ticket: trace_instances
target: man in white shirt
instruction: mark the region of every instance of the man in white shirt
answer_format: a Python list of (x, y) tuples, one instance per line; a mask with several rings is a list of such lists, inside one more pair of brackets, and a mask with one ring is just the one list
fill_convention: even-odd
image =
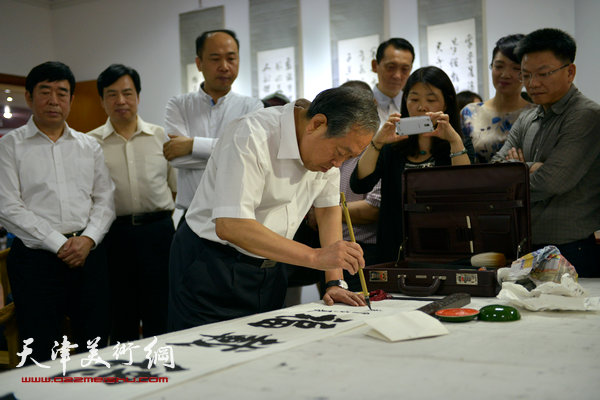
[(17, 324), (22, 340), (33, 338), (31, 359), (40, 362), (51, 358), (51, 350), (58, 351), (53, 342), (62, 343), (64, 316), (70, 315), (73, 337), (80, 351), (87, 351), (88, 344), (95, 340), (98, 347), (106, 346), (108, 333), (108, 285), (106, 255), (102, 240), (115, 216), (113, 200), (114, 187), (105, 164), (101, 148), (95, 140), (70, 128), (65, 121), (69, 113), (76, 81), (69, 67), (59, 62), (47, 62), (32, 69), (26, 79), (26, 100), (33, 113), (27, 124), (8, 133), (0, 139), (0, 223), (16, 236), (7, 259), (8, 272), (17, 311)]
[(144, 338), (159, 335), (167, 332), (168, 264), (170, 246), (174, 232), (172, 213), (174, 206), (173, 198), (176, 191), (176, 172), (162, 155), (163, 145), (167, 139), (163, 128), (143, 121), (137, 112), (141, 87), (140, 77), (135, 69), (119, 64), (113, 64), (103, 71), (97, 79), (97, 86), (102, 105), (108, 116), (106, 123), (88, 134), (97, 140), (102, 148), (108, 169), (115, 185), (115, 208), (117, 217), (105, 238), (108, 260), (111, 289), (111, 343), (139, 340), (141, 320)]
[[(236, 120), (228, 126), (207, 164), (207, 169), (183, 223), (175, 234), (171, 250), (169, 305), (169, 330), (176, 330), (282, 308), (287, 285), (284, 263), (325, 270), (329, 286), (323, 299), (328, 304), (342, 302), (356, 306), (365, 304), (361, 296), (339, 286), (343, 268), (354, 273), (365, 264), (359, 244), (342, 241), (341, 212), (339, 205), (339, 168), (344, 160), (360, 154), (370, 141), (379, 124), (376, 107), (370, 95), (346, 88), (328, 89), (318, 95), (308, 109), (297, 107), (292, 103), (281, 107), (271, 107)], [(322, 248), (315, 249), (291, 240), (307, 211), (314, 204)]]
[(196, 39), (196, 65), (205, 78), (198, 92), (189, 93), (173, 97), (169, 101), (166, 108), (165, 128), (170, 140), (164, 144), (164, 155), (177, 170), (178, 178), (177, 208), (187, 210), (199, 184), (208, 159), (225, 126), (233, 120), (250, 112), (264, 107), (260, 100), (240, 95), (231, 91), (231, 87), (237, 76), (239, 67), (239, 43), (234, 32), (229, 30), (206, 31)]
[(402, 38), (390, 38), (379, 45), (376, 54), (376, 59), (371, 61), (372, 71), (376, 73), (378, 77), (378, 82), (373, 88), (373, 92), (377, 103), (380, 120), (382, 124), (386, 121), (391, 113), (400, 113), (402, 96), (402, 91), (411, 72), (415, 56), (414, 49), (411, 43)]

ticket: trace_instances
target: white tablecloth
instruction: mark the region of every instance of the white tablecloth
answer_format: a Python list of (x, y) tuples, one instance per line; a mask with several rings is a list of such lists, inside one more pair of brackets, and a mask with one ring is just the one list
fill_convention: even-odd
[[(281, 351), (275, 351), (204, 374), (207, 359), (188, 360), (195, 347), (175, 347), (176, 354), (189, 356), (184, 371), (170, 374), (169, 383), (127, 383), (109, 385), (102, 383), (22, 383), (21, 376), (55, 376), (62, 368), (58, 361), (50, 362), (52, 373), (35, 366), (17, 369), (0, 374), (0, 395), (12, 393), (19, 399), (108, 398), (179, 399), (192, 398), (237, 399), (393, 399), (510, 399), (600, 399), (600, 312), (530, 312), (521, 310), (521, 321), (500, 323), (477, 321), (462, 323), (444, 323), (451, 334), (438, 337), (393, 343), (384, 342), (365, 335), (369, 328), (359, 322), (355, 327), (336, 334), (324, 334), (319, 338), (308, 339), (308, 333), (301, 333), (305, 342)], [(412, 310), (426, 303), (421, 302), (388, 300), (384, 303), (373, 303), (375, 307), (387, 310)], [(178, 342), (203, 327), (157, 337), (159, 343)], [(580, 283), (594, 296), (600, 296), (600, 279), (581, 279)], [(493, 298), (472, 298), (470, 309), (499, 302)], [(292, 316), (306, 305), (283, 310)], [(227, 328), (232, 321), (208, 326), (215, 328)], [(75, 355), (71, 360), (77, 362), (85, 355)], [(147, 339), (136, 343), (143, 347), (149, 343)], [(113, 370), (105, 372), (105, 376), (115, 375)], [(324, 305), (313, 304), (318, 308), (327, 309)]]

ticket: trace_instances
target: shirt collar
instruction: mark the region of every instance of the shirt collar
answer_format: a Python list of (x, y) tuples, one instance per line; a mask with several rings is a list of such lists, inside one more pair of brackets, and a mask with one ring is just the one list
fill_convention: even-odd
[[(573, 83), (566, 94), (558, 101), (550, 106), (548, 112), (552, 111), (552, 113), (557, 115), (561, 114), (565, 111), (570, 100), (578, 91), (578, 90)], [(538, 105), (535, 111), (535, 118), (533, 119), (543, 118), (547, 113), (542, 105)]]
[(557, 114), (561, 114), (565, 111), (570, 100), (578, 91), (574, 84), (571, 84), (571, 86), (566, 94), (558, 101), (550, 106), (550, 111), (551, 109), (553, 113)]
[[(145, 121), (144, 122), (138, 114), (137, 116), (137, 127), (136, 131), (133, 136), (142, 133), (153, 135), (153, 132)], [(101, 139), (104, 140), (112, 134), (116, 132), (109, 118), (108, 118), (105, 124), (101, 130)]]
[(199, 94), (203, 100), (210, 104), (212, 106), (219, 104), (221, 104), (226, 101), (226, 100), (232, 92), (231, 88), (230, 91), (225, 95), (219, 98), (216, 103), (213, 101), (212, 96), (211, 96), (204, 91), (204, 83), (203, 81), (199, 88)]
[(297, 159), (302, 162), (298, 145), (294, 116), (294, 108), (295, 106), (294, 101), (282, 106), (282, 114), (280, 118), (280, 144), (277, 156), (278, 159)]
[[(26, 136), (28, 138), (35, 136), (37, 134), (43, 135), (44, 137), (48, 137), (38, 128), (33, 119), (33, 114), (29, 119), (26, 125), (27, 125), (27, 129)], [(73, 135), (70, 128), (66, 122), (65, 123), (65, 128), (63, 132), (63, 136), (67, 136), (72, 137)]]
[(401, 91), (393, 98), (389, 97), (380, 91), (376, 84), (373, 88), (373, 93), (378, 105), (384, 109), (388, 109), (390, 104), (393, 103), (399, 111), (401, 109), (401, 105), (402, 97), (403, 92)]

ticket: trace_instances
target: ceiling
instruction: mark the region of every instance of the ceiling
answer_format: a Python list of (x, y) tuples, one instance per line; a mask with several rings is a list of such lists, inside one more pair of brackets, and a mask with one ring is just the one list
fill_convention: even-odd
[[(19, 2), (50, 9), (54, 9), (71, 6), (79, 4), (98, 0), (18, 0)], [(14, 0), (12, 1), (18, 1)]]

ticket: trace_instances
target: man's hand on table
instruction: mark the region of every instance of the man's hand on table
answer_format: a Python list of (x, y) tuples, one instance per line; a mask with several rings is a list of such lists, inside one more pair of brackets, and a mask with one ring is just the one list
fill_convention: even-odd
[(323, 297), (323, 301), (330, 306), (336, 303), (342, 303), (347, 304), (353, 306), (366, 306), (366, 303), (362, 294), (363, 293), (356, 293), (342, 288), (338, 286), (332, 286), (327, 289), (326, 293)]

